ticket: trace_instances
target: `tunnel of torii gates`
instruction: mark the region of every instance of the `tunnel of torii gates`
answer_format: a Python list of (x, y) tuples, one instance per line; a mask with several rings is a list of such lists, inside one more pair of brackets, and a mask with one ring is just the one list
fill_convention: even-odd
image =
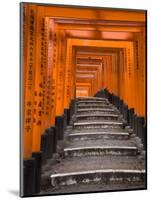
[(71, 101), (77, 97), (84, 97), (93, 96), (100, 90), (105, 88), (111, 93), (117, 96), (125, 102), (129, 108), (134, 108), (135, 112), (138, 116), (142, 116), (146, 119), (146, 16), (145, 11), (127, 10), (82, 8), (74, 7), (59, 7), (24, 3), (22, 6), (23, 13), (22, 18), (23, 29), (22, 30), (22, 42), (23, 50), (22, 54), (23, 66), (23, 106), (24, 110), (23, 115), (23, 156), (24, 160), (31, 158), (33, 153), (41, 151), (41, 137), (47, 128), (51, 127), (55, 127), (56, 118), (63, 115), (65, 110), (70, 108)]

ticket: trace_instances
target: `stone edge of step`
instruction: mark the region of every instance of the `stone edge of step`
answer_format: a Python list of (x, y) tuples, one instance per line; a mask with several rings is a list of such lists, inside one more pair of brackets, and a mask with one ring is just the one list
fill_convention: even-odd
[(144, 173), (145, 175), (146, 171), (145, 169), (137, 170), (139, 169), (135, 170), (137, 169), (100, 169), (98, 170), (93, 170), (83, 171), (75, 172), (63, 173), (51, 174), (50, 177), (53, 178), (61, 176), (65, 176), (76, 175), (82, 175), (86, 174), (90, 173), (88, 174), (103, 173)]
[(100, 150), (103, 149), (101, 150), (108, 149), (119, 149), (124, 150), (122, 149), (127, 150), (135, 150), (133, 149), (137, 150), (137, 147), (135, 146), (85, 146), (83, 147), (78, 147), (68, 148), (64, 148), (64, 152), (69, 151), (83, 150), (100, 149)]
[(118, 136), (122, 135), (125, 136), (130, 136), (130, 133), (126, 132), (125, 133), (123, 132), (118, 132), (120, 133), (116, 132), (112, 133), (114, 132), (82, 132), (84, 133), (80, 132), (82, 133), (78, 132), (76, 133), (71, 133), (68, 135), (69, 137), (76, 136), (82, 136), (97, 135), (109, 135), (113, 136), (111, 135)]
[(101, 125), (103, 124), (104, 125), (123, 125), (123, 122), (114, 121), (116, 122), (112, 121), (91, 121), (89, 122), (74, 122), (73, 124), (74, 126), (85, 125), (98, 125), (96, 124)]
[[(140, 181), (144, 181), (146, 172), (144, 169), (130, 169), (132, 170), (126, 169), (100, 169), (98, 170), (93, 170), (76, 172), (64, 173), (51, 174), (50, 177), (52, 186), (61, 185), (68, 185), (77, 184), (78, 182), (87, 183), (93, 182), (97, 182), (102, 181), (102, 178), (106, 178), (104, 179), (107, 180), (115, 182), (122, 182), (126, 180), (126, 181), (131, 182), (131, 181), (135, 182)], [(80, 177), (81, 175), (82, 177), (80, 181), (79, 182)], [(57, 182), (58, 180), (58, 184)], [(138, 176), (140, 177), (137, 177)]]

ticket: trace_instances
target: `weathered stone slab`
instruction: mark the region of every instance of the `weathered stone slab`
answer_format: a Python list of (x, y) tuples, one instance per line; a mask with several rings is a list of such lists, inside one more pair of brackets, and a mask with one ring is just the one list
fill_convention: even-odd
[(107, 184), (112, 182), (113, 183), (122, 183), (129, 182), (127, 183), (137, 182), (141, 181), (140, 182), (144, 181), (145, 174), (145, 170), (140, 170), (118, 169), (102, 169), (98, 170), (85, 171), (77, 172), (63, 173), (57, 174), (53, 174), (50, 176), (51, 180), (51, 184), (54, 186), (61, 185), (70, 185), (82, 183), (88, 184), (93, 182), (94, 183), (98, 182), (98, 183), (102, 184), (105, 183)]
[(82, 147), (66, 148), (64, 149), (64, 153), (65, 157), (70, 156), (76, 157), (85, 156), (93, 156), (110, 155), (121, 155), (126, 156), (124, 155), (133, 156), (138, 154), (138, 150), (137, 147), (133, 146), (132, 147), (128, 146), (85, 146), (87, 147)]

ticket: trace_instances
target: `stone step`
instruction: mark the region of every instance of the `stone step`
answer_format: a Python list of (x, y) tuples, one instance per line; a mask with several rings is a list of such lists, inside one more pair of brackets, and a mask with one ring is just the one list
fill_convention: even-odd
[(77, 98), (76, 101), (81, 101), (79, 102), (88, 101), (102, 101), (106, 102), (107, 101), (108, 103), (108, 99), (104, 98), (94, 97), (83, 97), (85, 98), (81, 97), (79, 98)]
[(133, 182), (144, 182), (145, 178), (145, 170), (138, 170), (120, 169), (103, 169), (99, 170), (85, 171), (68, 173), (52, 174), (51, 177), (51, 184), (52, 186), (63, 185), (70, 185), (82, 183), (88, 184), (89, 183), (95, 183), (97, 182), (101, 184), (104, 183), (122, 183), (126, 183), (126, 182), (131, 184)]
[(95, 120), (97, 121), (92, 120), (94, 121), (79, 122), (74, 122), (73, 124), (73, 128), (78, 129), (92, 129), (105, 128), (103, 129), (112, 128), (114, 129), (119, 128), (124, 128), (124, 123), (116, 120), (112, 121), (104, 120)]
[(116, 120), (120, 117), (119, 116), (118, 114), (106, 113), (88, 113), (90, 114), (87, 113), (85, 114), (77, 114), (75, 115), (75, 119), (82, 121), (85, 120), (96, 120), (99, 119), (97, 120), (105, 119), (112, 120)]
[(77, 108), (78, 113), (79, 112), (85, 111), (89, 112), (87, 111), (101, 111), (99, 112), (104, 111), (106, 111), (109, 112), (107, 111), (111, 112), (109, 111), (113, 112), (117, 111), (117, 109), (113, 107), (112, 108), (106, 107), (108, 108), (99, 108), (101, 107), (92, 108), (88, 107), (90, 108)]
[(109, 183), (109, 181), (107, 184), (105, 183), (94, 182), (85, 184), (86, 183), (81, 183), (69, 185), (60, 185), (56, 187), (53, 187), (49, 185), (52, 183), (49, 183), (50, 181), (46, 175), (45, 180), (44, 182), (43, 180), (42, 190), (40, 193), (41, 195), (58, 194), (67, 194), (80, 193), (95, 192), (99, 192), (115, 191), (131, 190), (146, 189), (146, 185), (145, 182), (135, 182), (137, 181), (130, 183), (131, 182), (121, 183), (116, 182), (118, 183), (113, 182)]
[(139, 154), (139, 151), (136, 145), (136, 141), (135, 138), (132, 138), (128, 140), (114, 140), (110, 139), (106, 140), (107, 139), (87, 140), (71, 141), (66, 143), (64, 150), (64, 153), (65, 157), (70, 156), (90, 156), (113, 155), (135, 155)]
[(111, 108), (112, 110), (113, 106), (111, 105), (103, 104), (97, 105), (99, 104), (85, 104), (83, 105), (79, 104), (78, 106), (77, 104), (77, 109), (78, 109), (82, 108), (80, 109), (87, 108), (94, 108), (92, 109), (102, 108), (106, 109), (107, 108)]
[(110, 133), (125, 133), (125, 132), (130, 134), (130, 136), (133, 132), (133, 129), (129, 128), (124, 128), (126, 129), (101, 129), (97, 130), (93, 129), (87, 130), (81, 130), (69, 129), (69, 134), (72, 133), (96, 133), (94, 132), (99, 133), (103, 133), (101, 132)]
[(92, 113), (90, 114), (95, 113), (120, 113), (116, 110), (118, 109), (112, 108), (77, 108), (77, 114), (83, 113), (85, 114)]
[(133, 146), (123, 146), (125, 147), (119, 146), (89, 146), (87, 147), (82, 147), (66, 148), (64, 149), (64, 153), (65, 157), (70, 156), (74, 157), (88, 156), (93, 156), (110, 155), (126, 155), (133, 156), (138, 154), (138, 150), (137, 147)]
[(59, 164), (54, 167), (54, 171), (52, 170), (50, 175), (51, 183), (52, 186), (80, 184), (80, 183), (85, 184), (93, 183), (97, 183), (101, 185), (115, 183), (120, 183), (122, 184), (127, 183), (131, 184), (137, 182), (144, 182), (145, 178), (145, 169), (144, 162), (137, 159), (137, 158), (133, 156), (131, 157), (127, 156), (121, 157), (123, 156), (116, 157), (118, 156), (111, 156), (93, 157), (89, 156), (91, 157), (83, 157), (74, 158), (69, 158), (63, 161), (61, 166)]
[(110, 105), (109, 101), (106, 100), (106, 101), (90, 100), (84, 100), (86, 101), (82, 100), (84, 101), (76, 101), (77, 106), (78, 105), (82, 105), (93, 104), (99, 105), (103, 104), (106, 105)]
[(90, 132), (81, 132), (83, 131), (76, 133), (70, 133), (67, 138), (69, 138), (67, 139), (71, 141), (74, 140), (88, 140), (92, 139), (90, 140), (105, 139), (113, 139), (117, 140), (128, 139), (130, 138), (130, 133), (126, 132), (112, 132), (114, 131), (110, 132), (95, 132), (97, 131), (92, 132), (88, 131)]

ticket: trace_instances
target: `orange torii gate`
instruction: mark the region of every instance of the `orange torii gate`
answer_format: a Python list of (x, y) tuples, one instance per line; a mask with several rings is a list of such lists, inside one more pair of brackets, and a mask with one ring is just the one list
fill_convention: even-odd
[[(128, 56), (126, 57), (129, 68), (130, 66), (131, 74), (131, 78), (129, 75), (128, 77), (128, 72), (126, 71), (127, 73), (125, 73), (124, 78), (127, 79), (127, 86), (125, 89), (128, 91), (130, 87), (132, 91), (134, 87), (134, 83), (132, 78), (133, 75), (134, 77), (134, 70), (133, 66), (134, 62), (133, 57), (133, 44), (132, 42), (122, 41), (113, 41), (95, 40), (88, 40), (72, 39), (68, 39), (67, 44), (68, 42), (67, 49), (67, 57), (68, 55), (68, 50), (72, 51), (72, 46), (90, 46), (107, 47), (120, 48), (124, 48), (128, 50), (126, 52)], [(130, 94), (126, 92), (124, 100), (128, 103), (129, 107), (134, 107), (134, 98), (130, 97)], [(65, 91), (65, 99), (67, 103), (68, 104), (64, 105), (68, 107), (70, 99), (69, 96), (66, 95), (66, 89)], [(69, 66), (68, 62), (72, 62), (71, 61), (67, 59), (66, 70), (70, 70), (68, 69), (70, 65)], [(70, 82), (70, 78), (68, 81), (67, 78), (68, 77), (65, 77), (66, 81), (66, 82)], [(114, 70), (115, 74), (117, 71), (118, 70)], [(116, 92), (118, 91), (115, 91), (115, 94), (119, 95)], [(116, 90), (116, 89), (117, 88), (113, 89)], [(66, 86), (69, 87), (71, 86)], [(130, 85), (132, 86), (129, 86)]]

